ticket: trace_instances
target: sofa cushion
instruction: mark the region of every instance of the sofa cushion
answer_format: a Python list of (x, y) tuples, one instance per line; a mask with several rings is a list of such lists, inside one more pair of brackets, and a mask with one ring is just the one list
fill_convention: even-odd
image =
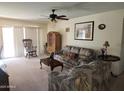
[(74, 53), (79, 54), (79, 52), (80, 48), (78, 47), (72, 47), (70, 51), (70, 52)]
[(80, 55), (79, 57), (80, 59), (84, 59), (84, 60), (88, 58), (88, 57), (84, 55)]
[(78, 54), (71, 52), (69, 54), (69, 58), (73, 60), (78, 58)]
[(78, 54), (70, 52), (65, 52), (63, 55), (63, 59), (70, 60), (77, 60), (78, 58)]
[(67, 53), (63, 53), (66, 55), (63, 55), (63, 59), (67, 60), (65, 61), (70, 60), (70, 52), (65, 52)]
[(93, 52), (93, 50), (92, 49), (82, 48), (81, 47), (79, 54), (79, 55), (83, 55), (89, 57), (87, 56), (92, 56)]
[(79, 60), (78, 60), (81, 64), (81, 62), (88, 63), (94, 60), (95, 59), (94, 54), (94, 50), (85, 48), (81, 48), (79, 54)]
[(63, 63), (64, 61), (63, 56), (61, 55), (54, 55), (54, 59), (59, 61)]
[(69, 46), (67, 46), (62, 49), (63, 53), (66, 52), (70, 52), (71, 47)]
[(78, 58), (78, 63), (81, 64), (88, 64), (92, 61), (88, 58), (84, 59), (80, 58), (79, 60)]
[(64, 51), (63, 53), (63, 57), (69, 57), (69, 52)]
[(85, 56), (91, 58), (93, 55), (94, 57), (94, 50), (85, 48), (81, 48), (79, 54), (79, 56)]
[(63, 52), (61, 54), (57, 54), (55, 55), (55, 59), (56, 59), (61, 62), (65, 64), (64, 65), (68, 66), (69, 67), (73, 67), (79, 65), (83, 63), (84, 64), (88, 64), (94, 60), (96, 55), (95, 54), (95, 50), (87, 48), (84, 48), (72, 46), (68, 46), (64, 47), (61, 51)]

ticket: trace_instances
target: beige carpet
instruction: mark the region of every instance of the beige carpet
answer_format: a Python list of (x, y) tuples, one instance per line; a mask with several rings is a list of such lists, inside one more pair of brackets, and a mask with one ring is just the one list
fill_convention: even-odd
[(112, 76), (111, 81), (110, 88), (111, 86), (110, 90), (113, 91), (124, 91), (124, 72), (117, 77), (113, 77)]
[[(40, 69), (40, 58), (33, 58), (27, 59), (23, 57), (21, 58), (14, 58), (2, 60), (6, 65), (7, 63), (7, 68), (6, 68), (8, 75), (9, 73), (9, 76), (10, 88), (11, 86), (10, 90), (15, 91), (47, 91), (48, 89), (48, 74), (50, 71), (49, 67), (48, 67), (44, 65), (42, 69)], [(109, 89), (114, 91), (117, 90), (119, 91), (124, 90), (124, 73), (121, 74), (121, 75), (116, 78), (112, 77), (110, 86), (111, 88)], [(55, 68), (54, 70), (61, 71), (61, 68), (57, 67), (59, 68)], [(46, 56), (42, 56), (43, 59)]]
[(6, 68), (8, 75), (9, 73), (9, 80), (11, 89), (9, 90), (16, 91), (14, 90), (21, 91), (44, 91), (48, 90), (48, 71), (46, 70), (49, 70), (48, 67), (47, 67), (43, 65), (43, 69), (41, 71), (40, 66), (40, 58), (33, 58), (27, 59), (23, 57), (24, 58), (15, 58), (3, 60), (2, 61), (7, 64), (7, 70)]

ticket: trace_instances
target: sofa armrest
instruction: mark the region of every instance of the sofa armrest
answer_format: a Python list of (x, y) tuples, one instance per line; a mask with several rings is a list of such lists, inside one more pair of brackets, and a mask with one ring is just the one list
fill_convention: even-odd
[(97, 60), (89, 61), (91, 62), (83, 61), (84, 60), (80, 61), (79, 62), (78, 66), (74, 66), (77, 67), (82, 67), (83, 66), (84, 67), (92, 65), (95, 65), (93, 64), (97, 62)]
[(73, 91), (85, 90), (86, 91), (91, 90), (92, 80), (92, 75), (91, 77), (92, 73), (92, 70), (91, 69), (87, 69), (83, 68), (85, 69), (78, 68), (80, 69), (75, 68), (71, 69), (71, 71), (69, 71), (68, 76), (68, 77), (62, 80), (61, 87), (62, 92), (63, 90), (70, 91), (70, 90)]
[(91, 90), (91, 85), (92, 81), (91, 76), (90, 77), (92, 71), (89, 69), (88, 71), (88, 69), (85, 71), (81, 71), (78, 69), (79, 70), (75, 69), (72, 71), (71, 70), (71, 74), (69, 70), (69, 73), (63, 73), (55, 72), (51, 72), (51, 74), (49, 74), (49, 90), (58, 90), (63, 91), (67, 90), (65, 91), (70, 91), (71, 89), (71, 91), (75, 90), (73, 91), (82, 90)]
[(49, 91), (61, 91), (61, 84), (63, 80), (64, 79), (68, 77), (67, 74), (62, 74), (56, 71), (52, 71), (54, 72), (49, 73), (48, 82)]
[(91, 82), (92, 88), (92, 90), (101, 90), (103, 87), (101, 86), (104, 86), (104, 88), (103, 90), (109, 87), (109, 84), (108, 84), (110, 77), (111, 63), (109, 62), (101, 62), (100, 60), (96, 60), (93, 62), (91, 62), (88, 64), (78, 66), (74, 69), (78, 69), (81, 68), (83, 73), (84, 71), (86, 74), (87, 76), (88, 74), (89, 80), (93, 81)]

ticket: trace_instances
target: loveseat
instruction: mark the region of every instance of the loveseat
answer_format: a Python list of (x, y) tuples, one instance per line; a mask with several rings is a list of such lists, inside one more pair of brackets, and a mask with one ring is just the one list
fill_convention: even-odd
[(49, 73), (49, 79), (48, 77), (49, 85), (49, 90), (56, 91), (79, 91), (86, 90), (84, 91), (93, 90), (109, 90), (109, 83), (111, 75), (110, 73), (111, 71), (111, 62), (106, 62), (102, 61), (97, 58), (98, 53), (94, 50), (93, 49), (83, 48), (71, 46), (67, 46), (64, 48), (59, 52), (54, 54), (54, 59), (58, 60), (64, 64), (65, 65), (64, 67), (68, 68), (61, 72), (55, 71)]

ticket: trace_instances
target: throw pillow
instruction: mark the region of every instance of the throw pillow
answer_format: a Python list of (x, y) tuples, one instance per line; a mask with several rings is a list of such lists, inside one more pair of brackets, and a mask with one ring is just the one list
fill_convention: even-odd
[(78, 56), (79, 55), (75, 53), (71, 53), (70, 51), (69, 58), (73, 60), (77, 58)]
[(78, 57), (84, 60), (88, 59), (88, 57), (84, 55), (81, 55)]
[(84, 55), (80, 55), (79, 58), (81, 60), (89, 63), (91, 60), (90, 58)]
[(69, 54), (71, 53), (68, 52), (64, 52), (63, 55), (65, 58), (69, 58)]

